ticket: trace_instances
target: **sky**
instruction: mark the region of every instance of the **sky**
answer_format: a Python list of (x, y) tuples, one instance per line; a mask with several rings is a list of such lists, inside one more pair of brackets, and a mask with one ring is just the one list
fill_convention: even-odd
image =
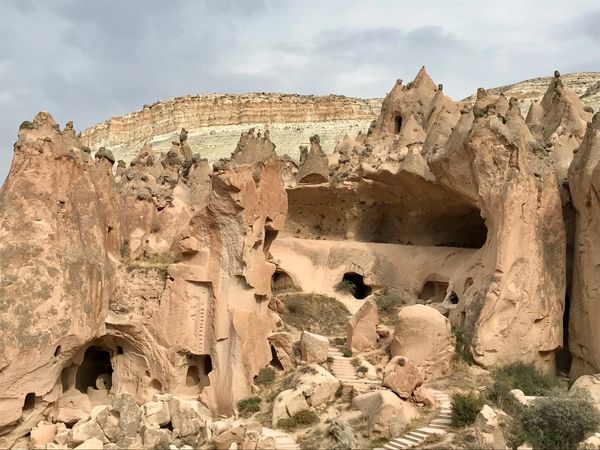
[(444, 91), (458, 101), (482, 87), (495, 87), (539, 76), (580, 71), (600, 71), (600, 0), (532, 1), (457, 1), (277, 0), (163, 0), (0, 0), (0, 184), (9, 170), (19, 124), (34, 117), (39, 110), (48, 110), (61, 125), (72, 119), (78, 132), (114, 116), (140, 109), (145, 104), (181, 95), (212, 93), (279, 92), (322, 95), (337, 94), (360, 97), (383, 97), (399, 78), (409, 82), (423, 64), (435, 82), (444, 84)]

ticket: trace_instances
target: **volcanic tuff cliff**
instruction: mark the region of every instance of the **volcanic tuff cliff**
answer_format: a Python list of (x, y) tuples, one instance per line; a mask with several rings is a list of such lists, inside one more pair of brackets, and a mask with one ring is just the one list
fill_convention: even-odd
[[(177, 138), (181, 127), (189, 131), (188, 140), (192, 150), (211, 161), (230, 156), (227, 149), (235, 147), (241, 133), (251, 127), (269, 130), (278, 154), (289, 154), (296, 162), (299, 158), (299, 145), (309, 145), (309, 137), (318, 133), (323, 150), (328, 154), (332, 152), (337, 141), (343, 139), (345, 135), (354, 136), (360, 131), (366, 131), (372, 120), (376, 119), (383, 99), (363, 99), (332, 95), (326, 96), (311, 96), (271, 93), (251, 93), (241, 95), (219, 94), (184, 96), (145, 105), (142, 110), (111, 118), (82, 132), (80, 141), (94, 150), (104, 147), (111, 149), (117, 158), (129, 163), (142, 147), (148, 142), (157, 153), (168, 151), (172, 140)], [(541, 77), (505, 86), (493, 88), (488, 92), (517, 98), (524, 117), (532, 102), (541, 100), (550, 81), (550, 77)], [(584, 72), (562, 75), (563, 83), (581, 97), (583, 105), (591, 107), (597, 112), (600, 108), (600, 72)], [(459, 102), (470, 105), (476, 100), (473, 95)]]
[(379, 99), (368, 100), (334, 95), (320, 97), (285, 94), (252, 93), (241, 95), (217, 94), (179, 97), (144, 106), (142, 110), (108, 120), (82, 132), (81, 141), (94, 151), (103, 146), (109, 148), (121, 159), (129, 162), (145, 143), (149, 143), (156, 152), (167, 151), (182, 127), (189, 130), (188, 140), (192, 148), (211, 161), (229, 156), (229, 149), (234, 148), (241, 133), (251, 127), (268, 129), (279, 154), (288, 154), (297, 159), (300, 145), (308, 144), (310, 136), (317, 133), (326, 149), (333, 149), (336, 142), (346, 134), (355, 135), (358, 131), (367, 129), (372, 120), (376, 118), (381, 104)]
[[(479, 89), (472, 107), (453, 102), (422, 68), (411, 83), (396, 82), (366, 132), (344, 137), (328, 156), (316, 134), (300, 150), (299, 164), (276, 154), (270, 133), (242, 132), (237, 145), (220, 150), (230, 158), (211, 163), (193, 152), (189, 132), (176, 128), (178, 136), (160, 156), (148, 146), (131, 148), (135, 155), (128, 166), (105, 147), (94, 153), (78, 138), (70, 121), (62, 130), (44, 111), (20, 126), (11, 170), (0, 195), (0, 447), (41, 447), (52, 443), (99, 448), (157, 448), (172, 442), (206, 448), (275, 448), (261, 423), (222, 421), (220, 415), (232, 417), (250, 395), (263, 393), (263, 421), (274, 427), (308, 408), (335, 407), (335, 416), (352, 407), (376, 411), (336, 395), (343, 377), (328, 363), (331, 343), (342, 339), (360, 357), (375, 349), (382, 366), (379, 372), (364, 365), (376, 390), (383, 384), (391, 389), (362, 395), (388, 396), (394, 404), (393, 422), (404, 428), (418, 385), (452, 370), (455, 345), (451, 324), (476, 363), (486, 369), (521, 361), (552, 372), (560, 350), (569, 347), (574, 363), (558, 365), (573, 376), (600, 371), (600, 353), (596, 315), (600, 229), (597, 225), (600, 112), (593, 115), (557, 72), (549, 79), (540, 103), (532, 104), (525, 119), (517, 99)], [(348, 323), (338, 310), (334, 315), (347, 329), (347, 336), (306, 334), (312, 309), (342, 302), (354, 315)], [(171, 129), (186, 102), (175, 100), (170, 111), (154, 106), (166, 122), (127, 123), (128, 133), (142, 136)], [(300, 365), (275, 396), (259, 383), (262, 370), (270, 364), (279, 380)], [(382, 324), (375, 299), (396, 295), (394, 331)], [(312, 298), (312, 307), (297, 303), (283, 304), (290, 294)], [(407, 391), (398, 383), (409, 368), (414, 382)], [(269, 100), (263, 105), (253, 117), (269, 117)], [(294, 308), (301, 321), (285, 322)], [(566, 308), (570, 311), (569, 335), (565, 332)], [(354, 100), (343, 99), (352, 115)], [(227, 109), (218, 113), (235, 120)], [(153, 115), (150, 106), (139, 114)]]

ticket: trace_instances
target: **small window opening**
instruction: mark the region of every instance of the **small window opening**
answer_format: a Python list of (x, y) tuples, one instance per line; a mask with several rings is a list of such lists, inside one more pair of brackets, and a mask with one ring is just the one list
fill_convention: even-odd
[(119, 353), (119, 355), (124, 353), (123, 348), (120, 346), (116, 346), (116, 351), (118, 355)]
[(394, 130), (395, 134), (399, 134), (401, 130), (402, 126), (402, 117), (400, 116), (396, 116), (394, 120)]
[(343, 275), (342, 282), (341, 284), (345, 287), (347, 287), (348, 291), (357, 299), (363, 299), (372, 293), (371, 287), (365, 284), (363, 275), (358, 274), (354, 272), (348, 272)]
[(458, 296), (457, 295), (453, 290), (450, 294), (449, 298), (449, 302), (454, 305), (458, 304), (459, 300)]
[(25, 398), (24, 401), (23, 409), (24, 411), (33, 410), (35, 407), (36, 402), (36, 398), (35, 393), (28, 393)]
[(58, 345), (55, 350), (54, 353), (54, 357), (56, 357), (60, 354), (61, 350), (61, 346), (59, 345)]

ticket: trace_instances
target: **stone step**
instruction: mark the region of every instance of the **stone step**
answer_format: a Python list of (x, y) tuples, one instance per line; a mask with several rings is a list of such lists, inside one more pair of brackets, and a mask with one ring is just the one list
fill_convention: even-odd
[(404, 448), (411, 447), (415, 444), (415, 442), (402, 438), (404, 437), (400, 437), (392, 440), (390, 443), (398, 444), (402, 444), (406, 447)]
[(429, 434), (444, 434), (446, 433), (445, 428), (443, 429), (435, 427), (431, 427), (428, 426), (420, 428), (417, 431)]
[(416, 444), (420, 443), (423, 439), (424, 438), (419, 438), (421, 437), (411, 435), (411, 433), (408, 433), (404, 435), (403, 434), (402, 438), (413, 442)]
[(420, 439), (424, 439), (428, 437), (428, 434), (416, 431), (413, 431), (409, 433), (408, 434), (416, 436), (422, 438)]
[(448, 419), (440, 418), (435, 418), (437, 419), (433, 419), (430, 423), (430, 425), (436, 424), (443, 425), (451, 425), (452, 421)]
[(389, 450), (399, 450), (408, 448), (408, 446), (403, 444), (396, 443), (392, 441), (391, 440), (388, 444), (384, 445), (384, 449)]
[(403, 449), (408, 448), (406, 445), (400, 444), (396, 444), (392, 442), (387, 443), (389, 444), (384, 445), (383, 449), (384, 448), (386, 450), (399, 450)]

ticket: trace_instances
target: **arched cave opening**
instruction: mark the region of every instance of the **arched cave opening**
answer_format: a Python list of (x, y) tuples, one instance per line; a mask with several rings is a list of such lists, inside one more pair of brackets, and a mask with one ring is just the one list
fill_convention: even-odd
[(210, 385), (209, 373), (213, 371), (212, 362), (210, 355), (191, 355), (188, 357), (189, 363), (186, 375), (185, 385), (189, 388), (199, 389), (201, 393), (203, 388)]
[(279, 370), (284, 370), (284, 368), (278, 357), (275, 347), (271, 345), (271, 352), (272, 358), (270, 362), (270, 365), (275, 368)]
[(35, 407), (36, 402), (36, 398), (35, 393), (28, 393), (25, 397), (23, 406), (23, 410), (26, 411), (33, 410)]
[(394, 118), (394, 132), (395, 134), (399, 134), (401, 130), (402, 126), (402, 117), (399, 115)]
[(343, 275), (342, 281), (342, 285), (347, 286), (350, 293), (357, 299), (364, 299), (371, 294), (372, 290), (371, 287), (365, 284), (363, 275), (353, 272), (348, 272)]
[(76, 389), (85, 394), (88, 388), (110, 390), (112, 386), (112, 377), (113, 369), (111, 363), (111, 356), (109, 351), (103, 348), (95, 346), (91, 346), (85, 352), (82, 363), (77, 370), (75, 385)]
[(423, 286), (420, 294), (419, 299), (433, 303), (441, 303), (445, 298), (449, 283), (447, 282), (432, 280), (428, 280), (430, 281), (425, 282)]
[(273, 292), (278, 292), (283, 291), (294, 288), (294, 284), (292, 279), (289, 274), (282, 270), (278, 269), (274, 273), (272, 277), (271, 284), (271, 288)]

